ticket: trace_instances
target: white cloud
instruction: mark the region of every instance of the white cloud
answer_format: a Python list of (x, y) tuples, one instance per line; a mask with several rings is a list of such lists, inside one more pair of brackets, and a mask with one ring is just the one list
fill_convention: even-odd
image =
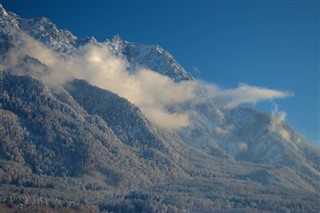
[(240, 84), (238, 88), (225, 90), (213, 85), (198, 81), (185, 81), (176, 83), (167, 77), (151, 70), (147, 69), (140, 69), (133, 73), (126, 72), (127, 62), (123, 58), (113, 55), (110, 51), (108, 46), (103, 44), (96, 46), (85, 46), (80, 48), (76, 56), (66, 56), (62, 58), (54, 52), (44, 47), (38, 42), (31, 38), (26, 36), (22, 36), (24, 43), (23, 47), (18, 49), (12, 49), (9, 53), (4, 63), (5, 68), (11, 68), (17, 73), (23, 74), (26, 71), (17, 66), (25, 55), (30, 55), (49, 67), (49, 71), (43, 73), (36, 65), (28, 65), (29, 69), (33, 71), (33, 75), (51, 86), (64, 84), (73, 79), (83, 79), (94, 85), (111, 91), (128, 100), (138, 106), (147, 118), (155, 124), (163, 128), (172, 129), (188, 126), (189, 122), (189, 112), (168, 112), (168, 107), (190, 101), (197, 103), (209, 98), (228, 107), (233, 107), (243, 103), (279, 98), (284, 98), (291, 95), (290, 93)]
[(235, 89), (219, 90), (216, 95), (215, 98), (217, 100), (227, 107), (234, 107), (244, 103), (254, 103), (265, 100), (271, 100), (279, 98), (285, 98), (293, 95), (291, 94), (293, 93), (269, 89), (261, 87), (251, 86), (245, 84), (241, 84)]
[(6, 68), (13, 67), (16, 74), (22, 74), (26, 71), (18, 68), (19, 61), (26, 55), (36, 58), (51, 69), (49, 72), (42, 72), (39, 76), (38, 72), (33, 72), (33, 76), (40, 79), (50, 86), (54, 86), (64, 84), (73, 79), (82, 79), (87, 81), (94, 85), (111, 91), (128, 100), (138, 106), (149, 120), (162, 128), (171, 129), (187, 126), (189, 121), (188, 117), (188, 113), (172, 113), (166, 110), (168, 106), (185, 102), (195, 98), (194, 88), (196, 83), (191, 81), (176, 83), (169, 78), (147, 69), (143, 69), (137, 70), (134, 74), (130, 74), (126, 69), (127, 65), (125, 60), (120, 57), (114, 56), (106, 45), (94, 46), (85, 46), (80, 48), (77, 56), (61, 58), (51, 50), (44, 47), (38, 42), (26, 36), (22, 36), (24, 43), (23, 48), (19, 49), (12, 49), (9, 54), (6, 61)]

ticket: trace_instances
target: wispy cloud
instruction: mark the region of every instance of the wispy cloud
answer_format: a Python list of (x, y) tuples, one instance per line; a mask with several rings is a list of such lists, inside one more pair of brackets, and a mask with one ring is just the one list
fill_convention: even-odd
[(284, 98), (288, 97), (293, 96), (293, 92), (287, 92), (275, 90), (270, 89), (261, 87), (251, 86), (244, 84), (239, 84), (238, 88), (233, 89), (219, 90), (216, 95), (215, 98), (224, 105), (228, 107), (234, 107), (244, 103), (256, 103), (260, 101), (267, 100), (271, 100), (280, 98)]

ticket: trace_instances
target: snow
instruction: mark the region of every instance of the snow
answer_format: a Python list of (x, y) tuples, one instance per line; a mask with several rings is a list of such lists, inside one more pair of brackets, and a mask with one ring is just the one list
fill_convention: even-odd
[(125, 41), (121, 39), (119, 35), (115, 35), (111, 40), (107, 42), (112, 52), (116, 55), (124, 57), (128, 61), (129, 65), (129, 72), (133, 72), (141, 67), (150, 69), (159, 73), (168, 76), (176, 82), (184, 80), (191, 80), (192, 76), (185, 71), (181, 65), (174, 59), (170, 53), (166, 51), (158, 45), (148, 45), (132, 42)]

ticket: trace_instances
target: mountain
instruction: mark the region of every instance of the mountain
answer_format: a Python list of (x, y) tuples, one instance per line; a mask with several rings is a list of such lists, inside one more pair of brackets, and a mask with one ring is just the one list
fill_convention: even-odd
[(165, 50), (158, 45), (146, 45), (138, 43), (130, 42), (121, 40), (120, 35), (115, 35), (111, 40), (107, 42), (111, 49), (114, 54), (116, 55), (125, 57), (129, 64), (129, 71), (133, 71), (140, 67), (145, 67), (160, 73), (160, 74), (165, 75), (177, 82), (185, 80), (193, 80), (192, 76), (184, 70), (182, 66), (178, 64), (178, 63), (169, 52)]
[[(319, 189), (318, 181), (287, 167), (271, 166), (236, 161), (229, 157), (208, 155), (192, 147), (186, 145), (177, 135), (156, 129), (143, 116), (137, 108), (118, 96), (107, 91), (94, 87), (83, 81), (76, 80), (66, 89), (62, 88), (50, 89), (39, 81), (27, 76), (16, 76), (3, 71), (1, 85), (2, 90), (1, 100), (1, 177), (1, 200), (9, 206), (21, 205), (66, 207), (80, 209), (93, 205), (100, 209), (127, 211), (134, 206), (135, 211), (156, 211), (160, 209), (168, 209), (175, 211), (186, 206), (191, 209), (214, 208), (244, 208), (250, 205), (267, 210), (283, 209), (297, 205), (296, 209), (300, 209), (299, 205), (311, 212), (316, 209)], [(75, 97), (75, 90), (88, 91), (92, 94), (101, 93), (93, 96), (103, 102), (96, 107), (83, 106), (81, 96)], [(119, 122), (126, 123), (136, 121), (125, 129), (116, 133), (112, 130)], [(115, 121), (113, 117), (120, 110), (125, 112), (124, 121), (120, 118)], [(130, 131), (139, 128), (146, 132), (132, 136)], [(102, 115), (100, 109), (101, 105), (108, 107), (108, 115)], [(270, 195), (275, 201), (268, 205)], [(41, 196), (37, 195), (38, 191), (48, 194)], [(146, 140), (140, 137), (149, 135), (150, 139)], [(129, 137), (136, 137), (130, 144)], [(16, 188), (13, 192), (7, 186)]]
[(319, 180), (319, 164), (320, 160), (319, 149), (308, 143), (304, 138), (299, 135), (280, 118), (275, 115), (262, 112), (249, 108), (244, 107), (228, 108), (219, 108), (213, 103), (207, 102), (193, 107), (198, 110), (193, 114), (191, 125), (188, 127), (180, 130), (180, 134), (184, 141), (193, 146), (209, 154), (215, 154), (217, 149), (222, 151), (236, 160), (278, 166), (286, 166), (295, 169), (316, 179)]
[[(309, 143), (292, 129), (281, 117), (242, 106), (232, 108), (226, 107), (209, 99), (202, 101), (174, 105), (168, 111), (175, 113), (189, 113), (189, 125), (176, 129), (164, 129), (149, 121), (140, 108), (117, 94), (79, 79), (70, 79), (64, 84), (52, 86), (41, 80), (40, 74), (50, 72), (52, 68), (40, 59), (23, 52), (24, 37), (28, 36), (38, 41), (46, 48), (58, 54), (61, 60), (81, 54), (81, 48), (87, 46), (107, 46), (115, 57), (119, 57), (126, 62), (130, 76), (139, 68), (147, 68), (166, 76), (178, 84), (195, 81), (193, 77), (182, 68), (169, 52), (156, 45), (147, 45), (125, 41), (118, 36), (104, 42), (99, 42), (92, 38), (79, 39), (67, 30), (59, 30), (56, 25), (46, 18), (24, 19), (6, 10), (0, 5), (0, 186), (0, 210), (6, 212), (32, 212), (36, 211), (57, 212), (181, 212), (185, 211), (196, 212), (317, 212), (320, 207), (320, 150)], [(13, 67), (8, 66), (7, 56), (13, 51), (20, 51), (21, 55)]]
[[(67, 30), (59, 30), (56, 25), (46, 18), (23, 19), (15, 14), (8, 12), (1, 6), (0, 29), (0, 41), (1, 46), (0, 53), (4, 53), (11, 47), (23, 42), (21, 38), (21, 33), (30, 36), (38, 41), (45, 46), (57, 52), (62, 55), (71, 55), (76, 54), (79, 47), (89, 44), (94, 45), (98, 42), (93, 38), (89, 38), (79, 39)], [(183, 80), (189, 80), (193, 77), (183, 69), (168, 51), (164, 50), (158, 45), (145, 45), (138, 43), (129, 42), (121, 40), (117, 34), (112, 39), (105, 42), (110, 48), (114, 54), (124, 57), (130, 63), (130, 70), (134, 70), (138, 67), (144, 67), (156, 71), (173, 79), (177, 82)]]
[(9, 47), (22, 45), (21, 34), (19, 33), (24, 33), (38, 40), (50, 48), (63, 54), (71, 54), (75, 51), (74, 44), (77, 39), (73, 34), (66, 30), (62, 30), (58, 29), (56, 25), (46, 18), (23, 19), (17, 15), (10, 12), (6, 12), (1, 4), (0, 11), (0, 27), (1, 48), (1, 54), (8, 50)]

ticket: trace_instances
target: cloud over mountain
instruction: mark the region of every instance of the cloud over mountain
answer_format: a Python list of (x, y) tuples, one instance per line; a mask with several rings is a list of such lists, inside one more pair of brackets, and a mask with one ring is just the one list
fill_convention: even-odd
[[(232, 89), (222, 89), (215, 85), (209, 84), (195, 80), (175, 82), (168, 77), (160, 74), (149, 69), (141, 68), (132, 73), (127, 72), (127, 61), (120, 56), (116, 56), (110, 51), (109, 46), (104, 43), (100, 43), (97, 45), (87, 45), (80, 47), (77, 54), (72, 56), (60, 56), (53, 51), (43, 46), (37, 41), (25, 35), (21, 35), (24, 44), (21, 49), (12, 49), (7, 56), (4, 66), (7, 68), (14, 68), (15, 72), (19, 72), (17, 65), (25, 55), (29, 55), (49, 67), (48, 72), (34, 72), (35, 77), (40, 79), (52, 86), (64, 84), (73, 79), (83, 79), (97, 86), (111, 91), (128, 100), (138, 106), (148, 119), (162, 128), (173, 129), (187, 126), (189, 123), (188, 112), (169, 112), (168, 107), (178, 104), (182, 104), (189, 101), (200, 102), (204, 99), (211, 99), (227, 107), (234, 107), (243, 103), (255, 103), (259, 101), (287, 97), (291, 95), (290, 93), (264, 88), (240, 84), (238, 88)], [(203, 96), (198, 95), (199, 90), (205, 91)], [(37, 70), (37, 66), (33, 66), (31, 70)]]

